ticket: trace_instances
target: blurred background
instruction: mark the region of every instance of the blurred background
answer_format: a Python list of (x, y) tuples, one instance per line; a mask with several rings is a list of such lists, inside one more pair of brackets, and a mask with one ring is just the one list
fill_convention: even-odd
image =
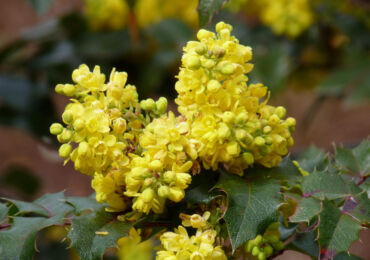
[[(80, 64), (85, 63), (90, 66), (100, 65), (104, 73), (109, 74), (112, 67), (129, 73), (128, 83), (136, 86), (141, 98), (165, 96), (170, 100), (170, 109), (176, 110), (173, 100), (176, 95), (174, 87), (182, 53), (182, 49), (186, 42), (195, 38), (198, 27), (197, 0), (14, 0), (0, 2), (0, 195), (23, 200), (32, 200), (47, 192), (56, 192), (65, 189), (68, 195), (84, 196), (92, 193), (89, 178), (74, 171), (73, 167), (69, 162), (65, 167), (58, 155), (56, 140), (49, 133), (49, 124), (61, 121), (60, 117), (68, 100), (54, 92), (56, 83), (71, 83), (71, 73)], [(271, 92), (271, 103), (286, 106), (289, 115), (297, 119), (297, 127), (294, 135), (295, 145), (290, 151), (294, 157), (312, 144), (330, 152), (334, 143), (352, 147), (370, 135), (370, 1), (363, 0), (231, 0), (213, 19), (207, 28), (213, 28), (215, 23), (222, 20), (233, 25), (235, 35), (242, 44), (251, 46), (254, 50), (252, 63), (256, 65), (249, 77), (250, 82), (261, 82), (268, 86)], [(353, 247), (357, 254), (366, 256), (366, 248), (358, 242)], [(37, 259), (49, 259), (48, 255), (38, 254)], [(58, 238), (58, 232), (51, 231), (49, 236)], [(59, 257), (52, 259), (66, 259), (65, 252)], [(364, 236), (364, 241), (370, 241), (369, 236)]]

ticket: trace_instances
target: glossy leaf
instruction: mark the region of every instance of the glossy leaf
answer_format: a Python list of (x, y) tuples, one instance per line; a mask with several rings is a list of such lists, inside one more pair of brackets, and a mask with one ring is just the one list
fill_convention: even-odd
[(223, 173), (220, 180), (217, 184), (216, 187), (226, 192), (228, 199), (228, 208), (224, 216), (227, 226), (233, 250), (235, 249), (248, 240), (252, 239), (258, 234), (263, 233), (268, 226), (273, 222), (277, 221), (277, 210), (282, 200), (279, 183), (275, 180), (270, 178), (245, 179), (229, 174)]

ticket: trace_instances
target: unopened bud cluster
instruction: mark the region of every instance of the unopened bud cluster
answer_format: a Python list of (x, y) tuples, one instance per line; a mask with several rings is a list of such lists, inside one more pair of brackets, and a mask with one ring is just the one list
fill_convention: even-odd
[(179, 106), (179, 112), (186, 117), (190, 124), (191, 138), (195, 140), (196, 150), (205, 168), (216, 170), (221, 162), (225, 164), (229, 171), (240, 174), (249, 166), (257, 163), (267, 167), (273, 167), (280, 163), (282, 156), (286, 155), (289, 147), (294, 144), (291, 135), (295, 127), (295, 119), (286, 117), (286, 111), (284, 107), (275, 107), (267, 104), (269, 94), (267, 88), (261, 84), (247, 84), (248, 78), (246, 74), (253, 69), (253, 65), (249, 62), (252, 57), (252, 48), (241, 45), (231, 33), (232, 26), (221, 22), (216, 25), (216, 34), (212, 32), (202, 29), (197, 34), (198, 41), (190, 41), (184, 49), (185, 53), (182, 58), (182, 65), (175, 88), (179, 94), (176, 102)]
[(250, 240), (246, 243), (245, 248), (246, 252), (253, 256), (258, 258), (258, 260), (265, 260), (276, 252), (281, 251), (284, 247), (284, 243), (280, 239), (280, 234), (278, 230), (279, 223), (272, 223), (266, 231), (263, 236), (259, 235), (254, 239)]

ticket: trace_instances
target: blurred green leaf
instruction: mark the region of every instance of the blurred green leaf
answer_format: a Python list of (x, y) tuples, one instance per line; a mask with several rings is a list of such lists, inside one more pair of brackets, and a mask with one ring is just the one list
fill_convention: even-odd
[(28, 0), (31, 4), (38, 14), (42, 14), (48, 10), (51, 5), (53, 1), (54, 0)]
[(1, 203), (0, 204), (0, 225), (3, 222), (6, 217), (8, 213), (8, 208), (5, 204)]
[(29, 107), (31, 103), (31, 99), (33, 84), (27, 79), (23, 77), (14, 76), (2, 74), (0, 74), (0, 99), (6, 104), (15, 109), (19, 111), (26, 111)]
[(229, 0), (199, 0), (198, 8), (199, 22), (199, 27), (202, 28), (210, 22), (214, 14), (220, 10), (228, 1)]
[(38, 191), (41, 186), (40, 180), (35, 176), (33, 172), (26, 168), (21, 166), (14, 165), (7, 168), (2, 172), (0, 179), (0, 184), (6, 186), (14, 187), (23, 193), (28, 197), (34, 195)]
[(252, 82), (260, 82), (266, 85), (273, 94), (281, 90), (286, 86), (287, 79), (292, 70), (291, 62), (288, 53), (287, 47), (281, 44), (270, 48), (258, 46), (255, 50), (253, 59), (254, 67), (250, 75)]

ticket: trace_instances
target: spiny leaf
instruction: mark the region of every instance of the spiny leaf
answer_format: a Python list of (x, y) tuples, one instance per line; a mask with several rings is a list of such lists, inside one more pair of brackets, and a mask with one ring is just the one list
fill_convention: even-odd
[(229, 0), (199, 0), (198, 8), (199, 22), (199, 27), (202, 28), (209, 23), (215, 13), (219, 11), (228, 1)]
[[(101, 205), (99, 209), (94, 208), (94, 211), (87, 215), (83, 215), (73, 218), (71, 228), (68, 236), (71, 240), (71, 247), (76, 250), (82, 260), (95, 260), (101, 259), (106, 249), (115, 247), (117, 241), (120, 237), (127, 236), (129, 231), (129, 230), (134, 224), (118, 221), (114, 215), (105, 211), (105, 206)], [(95, 232), (107, 232), (106, 235), (99, 235)]]
[(302, 222), (306, 222), (308, 223), (313, 217), (319, 213), (321, 208), (320, 201), (314, 198), (304, 198), (304, 197), (299, 201), (297, 203), (296, 211), (294, 215), (290, 217), (290, 221), (294, 223)]
[(316, 146), (310, 146), (305, 152), (301, 154), (297, 160), (299, 163), (300, 167), (306, 171), (311, 172), (315, 170), (321, 171), (325, 170), (329, 163), (328, 158), (324, 151), (315, 147)]
[(330, 172), (322, 171), (316, 171), (309, 175), (310, 176), (305, 177), (302, 183), (302, 190), (305, 196), (308, 197), (312, 196), (313, 197), (322, 200), (325, 198), (331, 200), (339, 198), (343, 198), (348, 196), (352, 194), (353, 190), (351, 186), (345, 182), (339, 174)]
[(370, 173), (370, 140), (366, 140), (352, 150), (347, 148), (341, 147), (336, 147), (335, 160), (337, 166), (341, 169), (348, 173), (357, 174), (361, 176), (368, 176)]
[(312, 231), (300, 232), (296, 233), (296, 237), (288, 247), (287, 249), (293, 249), (299, 251), (317, 259), (318, 257), (319, 248), (314, 230), (310, 230)]
[(363, 193), (357, 196), (351, 196), (347, 197), (345, 202), (343, 206), (343, 212), (351, 216), (359, 222), (364, 225), (369, 225), (370, 223), (370, 201), (366, 193)]
[(282, 200), (280, 192), (280, 186), (276, 180), (268, 178), (256, 178), (248, 180), (239, 177), (224, 173), (222, 173), (221, 178), (216, 187), (226, 192), (228, 199), (228, 208), (224, 216), (230, 237), (232, 248), (234, 250), (242, 244), (251, 239), (264, 232), (267, 227), (273, 222), (277, 221), (277, 210)]
[(218, 176), (212, 172), (205, 171), (200, 174), (194, 176), (190, 185), (186, 190), (185, 200), (188, 202), (193, 203), (203, 203), (207, 204), (211, 202), (214, 198), (216, 198), (218, 194), (214, 192), (210, 191), (215, 184), (216, 184), (215, 177), (216, 176)]
[(88, 197), (68, 197), (68, 198), (66, 202), (70, 204), (75, 208), (75, 212), (76, 214), (80, 214), (85, 211), (91, 211), (100, 209), (103, 206), (97, 202), (95, 198), (95, 193), (94, 193)]
[(352, 217), (348, 215), (343, 213), (334, 203), (328, 200), (323, 200), (323, 209), (319, 216), (318, 238), (320, 247), (320, 251), (321, 259), (328, 259), (333, 257), (340, 252), (347, 251), (352, 243), (358, 239), (358, 232), (360, 231), (361, 227), (360, 223), (356, 222)]
[(73, 211), (73, 208), (69, 205), (65, 203), (65, 197), (63, 192), (53, 194), (47, 194), (32, 203), (21, 202), (14, 200), (7, 200), (18, 208), (17, 216), (28, 213), (34, 213), (42, 217), (12, 217), (13, 221), (9, 229), (0, 231), (0, 255), (6, 259), (33, 259), (33, 255), (35, 251), (35, 239), (38, 232), (47, 227), (54, 225), (64, 225), (65, 217)]
[(262, 176), (266, 178), (272, 178), (289, 184), (289, 186), (292, 186), (301, 182), (303, 178), (303, 177), (297, 168), (289, 157), (285, 157), (282, 161), (279, 166), (271, 168), (260, 167), (258, 166), (254, 168), (246, 169), (245, 173), (248, 178), (261, 178)]

